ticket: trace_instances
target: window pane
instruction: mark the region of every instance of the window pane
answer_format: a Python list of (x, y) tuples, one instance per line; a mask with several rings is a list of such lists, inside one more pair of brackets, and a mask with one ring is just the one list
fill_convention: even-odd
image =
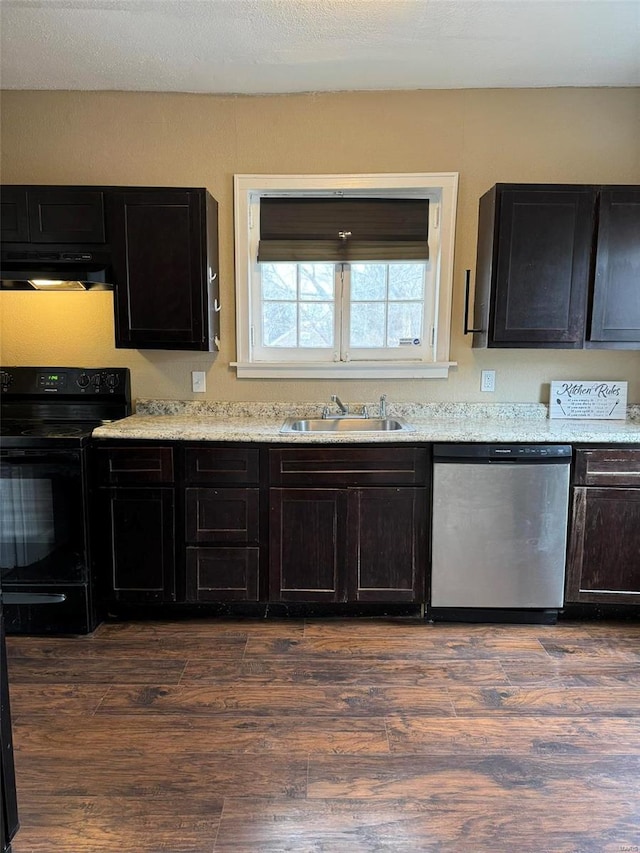
[(332, 304), (314, 304), (302, 303), (300, 307), (300, 337), (299, 346), (304, 347), (334, 347), (334, 312)]
[(360, 302), (351, 305), (350, 330), (350, 347), (383, 347), (385, 343), (385, 303), (366, 303)]
[(390, 303), (388, 309), (389, 313), (388, 326), (387, 346), (398, 346), (401, 339), (405, 341), (421, 341), (423, 333), (422, 329), (423, 307), (422, 302), (406, 302), (402, 303)]
[(294, 263), (265, 263), (260, 266), (261, 272), (262, 288), (263, 298), (267, 300), (278, 299), (290, 299), (295, 300), (297, 295), (296, 288), (296, 271), (297, 265)]
[(424, 299), (424, 281), (425, 265), (422, 263), (410, 264), (389, 264), (389, 300), (420, 299)]
[(313, 263), (299, 264), (300, 280), (300, 300), (333, 300), (334, 294), (335, 268), (333, 264)]
[(351, 266), (351, 301), (361, 301), (382, 300), (386, 299), (386, 276), (387, 264), (361, 263), (353, 263)]
[(273, 302), (264, 302), (263, 307), (263, 342), (266, 347), (295, 347), (297, 343), (297, 329), (296, 318), (297, 312), (295, 303)]

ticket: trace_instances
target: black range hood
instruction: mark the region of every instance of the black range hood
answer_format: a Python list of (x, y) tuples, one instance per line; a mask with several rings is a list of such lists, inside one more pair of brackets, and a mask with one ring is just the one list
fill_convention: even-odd
[(0, 289), (14, 291), (78, 291), (113, 290), (113, 275), (108, 251), (45, 251), (2, 251), (2, 267), (0, 271)]

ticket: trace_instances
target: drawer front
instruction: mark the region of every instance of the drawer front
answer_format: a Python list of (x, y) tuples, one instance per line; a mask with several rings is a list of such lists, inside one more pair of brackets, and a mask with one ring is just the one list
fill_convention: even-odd
[(429, 454), (427, 448), (409, 447), (351, 448), (347, 447), (315, 448), (290, 448), (274, 449), (270, 451), (270, 485), (297, 486), (403, 485), (422, 485), (426, 483)]
[(581, 449), (576, 451), (576, 459), (574, 481), (576, 485), (599, 486), (640, 487), (640, 449), (630, 448), (612, 448), (610, 449)]
[(188, 602), (239, 600), (244, 601), (257, 601), (259, 597), (258, 581), (259, 577), (259, 551), (258, 547), (236, 548), (223, 548), (188, 547), (186, 557), (186, 598)]
[(185, 525), (187, 541), (193, 543), (221, 543), (234, 542), (238, 543), (259, 542), (259, 489), (209, 488), (200, 488), (190, 487), (185, 490)]
[(239, 484), (257, 484), (259, 480), (259, 449), (251, 448), (186, 447), (185, 452), (185, 480), (190, 483)]
[(101, 483), (112, 484), (172, 483), (174, 477), (173, 449), (169, 447), (136, 447), (134, 448), (97, 448), (96, 456)]

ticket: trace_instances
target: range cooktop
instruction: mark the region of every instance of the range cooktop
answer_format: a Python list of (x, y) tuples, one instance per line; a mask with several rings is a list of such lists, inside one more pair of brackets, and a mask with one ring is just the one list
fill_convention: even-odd
[(106, 422), (122, 418), (131, 413), (130, 377), (128, 368), (20, 367), (2, 367), (0, 371), (0, 439), (3, 449), (20, 448), (41, 449), (51, 445), (60, 448), (81, 447), (88, 442), (94, 428)]

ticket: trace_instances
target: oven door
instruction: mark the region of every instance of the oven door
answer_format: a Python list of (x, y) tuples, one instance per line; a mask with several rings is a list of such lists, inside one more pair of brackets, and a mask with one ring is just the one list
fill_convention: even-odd
[(0, 578), (3, 591), (63, 594), (68, 601), (52, 609), (45, 604), (18, 604), (5, 606), (5, 626), (8, 633), (39, 633), (58, 632), (85, 633), (91, 629), (89, 614), (90, 599), (84, 478), (81, 449), (24, 450), (6, 448), (0, 451)]

